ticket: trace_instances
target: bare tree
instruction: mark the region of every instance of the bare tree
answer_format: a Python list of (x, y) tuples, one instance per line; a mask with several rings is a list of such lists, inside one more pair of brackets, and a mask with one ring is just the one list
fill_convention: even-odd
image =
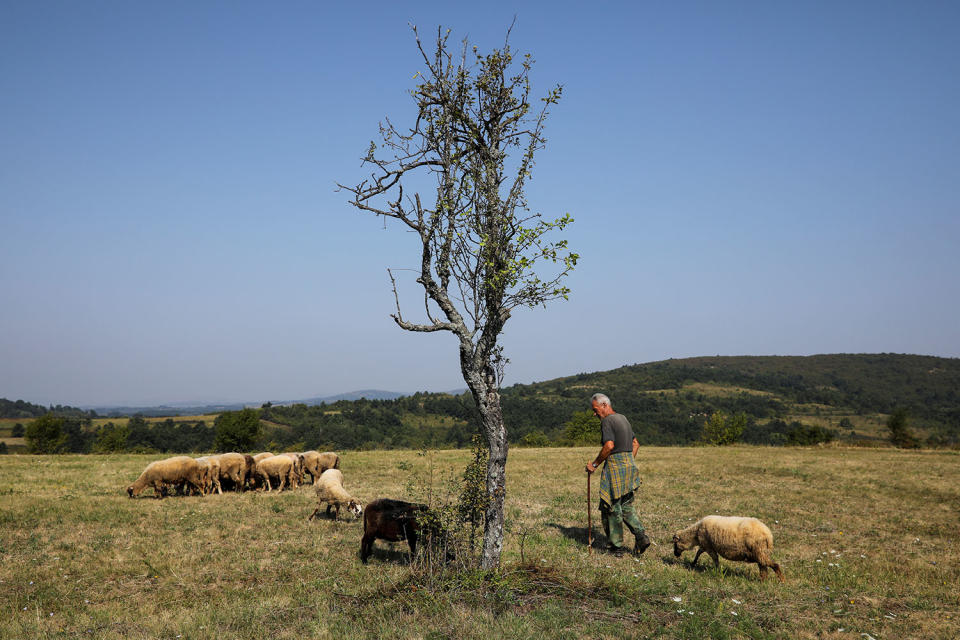
[[(398, 221), (418, 235), (422, 247), (417, 281), (423, 288), (423, 321), (412, 322), (403, 315), (394, 272), (388, 269), (396, 305), (395, 322), (405, 330), (419, 332), (449, 331), (458, 338), (461, 373), (477, 405), (481, 428), (489, 447), (486, 483), (487, 498), (481, 566), (488, 569), (498, 566), (503, 544), (503, 505), (508, 444), (499, 398), (506, 360), (497, 341), (513, 309), (522, 306), (533, 307), (569, 295), (561, 280), (575, 267), (578, 255), (569, 251), (565, 240), (551, 242), (545, 237), (551, 231), (564, 229), (573, 219), (567, 214), (550, 222), (529, 210), (524, 187), (531, 176), (535, 153), (544, 147), (543, 128), (550, 107), (558, 102), (563, 87), (557, 85), (544, 96), (539, 110), (532, 109), (529, 74), (533, 62), (529, 54), (516, 61), (507, 32), (503, 47), (482, 55), (465, 40), (456, 52), (449, 45), (450, 30), (438, 29), (435, 44), (428, 52), (412, 27), (425, 68), (414, 77), (420, 82), (411, 92), (419, 111), (411, 128), (401, 130), (388, 119), (380, 125), (380, 143), (371, 142), (363, 163), (375, 167), (371, 177), (355, 186), (338, 185), (352, 194), (351, 204), (361, 210)], [(552, 273), (541, 279), (534, 270), (545, 265)]]

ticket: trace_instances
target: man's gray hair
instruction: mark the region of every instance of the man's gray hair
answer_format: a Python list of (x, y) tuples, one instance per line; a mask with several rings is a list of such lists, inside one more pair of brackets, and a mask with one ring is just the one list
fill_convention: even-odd
[(591, 404), (596, 403), (602, 405), (613, 406), (610, 400), (605, 394), (599, 393), (595, 393), (591, 398)]

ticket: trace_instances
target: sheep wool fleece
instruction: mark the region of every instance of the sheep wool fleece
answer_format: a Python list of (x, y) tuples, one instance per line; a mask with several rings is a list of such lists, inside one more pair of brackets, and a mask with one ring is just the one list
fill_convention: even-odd
[(599, 508), (601, 512), (604, 531), (611, 546), (618, 548), (623, 546), (623, 523), (627, 526), (637, 539), (644, 532), (644, 528), (640, 522), (633, 505), (634, 490), (640, 486), (639, 472), (633, 460), (632, 452), (612, 453), (605, 461), (601, 476)]

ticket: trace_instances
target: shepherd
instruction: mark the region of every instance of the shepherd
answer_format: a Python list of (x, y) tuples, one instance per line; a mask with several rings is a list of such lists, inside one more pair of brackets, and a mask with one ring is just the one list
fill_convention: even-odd
[(586, 473), (591, 474), (603, 463), (599, 493), (600, 501), (599, 506), (604, 532), (608, 540), (607, 550), (617, 557), (622, 557), (626, 552), (623, 542), (623, 524), (627, 525), (635, 539), (633, 555), (641, 555), (651, 544), (633, 506), (634, 493), (641, 483), (639, 473), (634, 460), (639, 448), (639, 444), (626, 417), (614, 411), (610, 400), (605, 394), (597, 393), (591, 397), (592, 412), (600, 419), (602, 447), (595, 460), (586, 464)]

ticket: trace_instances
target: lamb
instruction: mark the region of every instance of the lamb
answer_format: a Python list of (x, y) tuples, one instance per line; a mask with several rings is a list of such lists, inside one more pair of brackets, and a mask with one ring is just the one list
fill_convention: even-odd
[(220, 465), (219, 460), (215, 457), (206, 456), (195, 459), (205, 469), (204, 480), (204, 491), (212, 493), (214, 489), (222, 495), (222, 489), (220, 481)]
[(318, 500), (318, 506), (308, 519), (308, 521), (316, 517), (323, 503), (327, 502), (326, 513), (329, 517), (332, 508), (334, 512), (334, 520), (338, 519), (340, 508), (344, 506), (359, 519), (363, 512), (362, 504), (345, 491), (343, 484), (343, 473), (338, 469), (328, 469), (322, 473), (314, 485)]
[(376, 538), (393, 542), (407, 540), (410, 550), (411, 556), (415, 553), (418, 535), (421, 529), (421, 524), (418, 520), (418, 515), (427, 511), (428, 507), (423, 504), (413, 503), (385, 498), (381, 498), (370, 503), (364, 512), (364, 532), (361, 541), (360, 556), (362, 561), (365, 565), (372, 552), (373, 544)]
[(783, 583), (784, 577), (779, 564), (772, 561), (773, 539), (771, 531), (766, 525), (756, 518), (711, 515), (704, 517), (692, 525), (675, 533), (673, 537), (674, 555), (679, 558), (682, 552), (695, 546), (699, 547), (693, 562), (695, 566), (701, 553), (707, 552), (719, 569), (718, 555), (732, 561), (757, 562), (761, 580), (766, 578), (768, 566), (774, 570), (779, 580)]
[(268, 491), (272, 491), (272, 486), (269, 479), (274, 476), (278, 481), (278, 491), (282, 491), (288, 481), (293, 487), (295, 476), (293, 462), (289, 457), (280, 455), (266, 458), (256, 463), (256, 474), (262, 484), (266, 485)]
[(270, 452), (262, 452), (253, 456), (253, 457), (256, 463), (263, 459), (270, 457), (272, 457), (274, 454)]
[(302, 452), (303, 460), (303, 471), (310, 474), (313, 482), (315, 484), (323, 472), (328, 469), (339, 469), (340, 463), (339, 456), (333, 452), (328, 452), (320, 453), (313, 450)]
[(203, 481), (202, 476), (203, 472), (200, 463), (188, 456), (178, 456), (167, 459), (156, 461), (149, 464), (134, 483), (126, 488), (129, 498), (137, 497), (145, 488), (152, 486), (157, 499), (163, 499), (165, 486), (178, 484), (184, 482), (202, 494)]

